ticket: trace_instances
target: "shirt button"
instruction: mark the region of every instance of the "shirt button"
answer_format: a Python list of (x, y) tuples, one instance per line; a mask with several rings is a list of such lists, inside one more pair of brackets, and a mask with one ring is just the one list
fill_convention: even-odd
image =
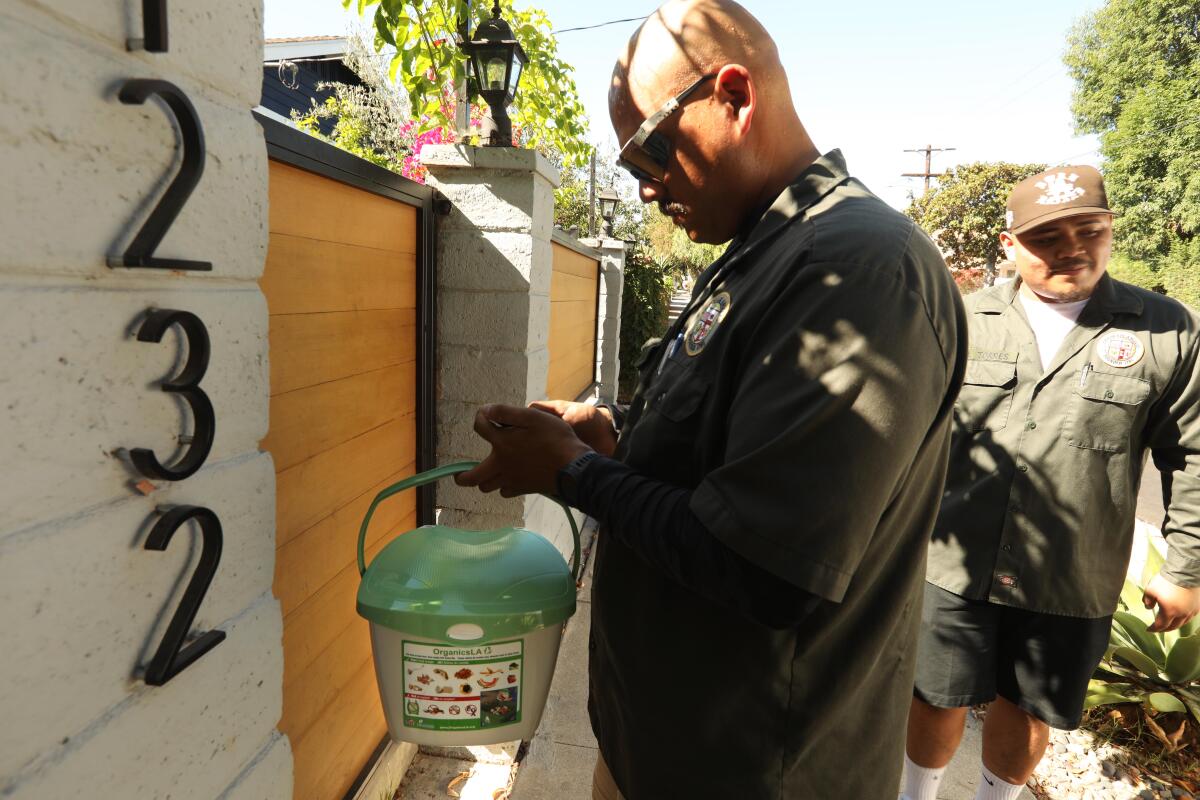
[(1017, 468), (1019, 472), (1024, 473), (1028, 472), (1028, 466), (1024, 464), (1020, 464)]
[(1003, 545), (1002, 546), (1002, 550), (1006, 552), (1010, 552), (1012, 548), (1010, 544), (1005, 544)]
[(1037, 425), (1036, 421), (1031, 420), (1027, 422), (1026, 427), (1031, 430), (1036, 429)]
[(1112, 390), (1106, 390), (1104, 394), (1105, 399), (1111, 399), (1115, 396)]

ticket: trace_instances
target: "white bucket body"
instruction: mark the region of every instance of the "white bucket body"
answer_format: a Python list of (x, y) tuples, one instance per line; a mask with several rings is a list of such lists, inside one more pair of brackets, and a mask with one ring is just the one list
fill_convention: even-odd
[(562, 633), (561, 624), (519, 636), (470, 643), (423, 638), (372, 623), (370, 627), (377, 680), (391, 738), (398, 741), (435, 746), (483, 745), (531, 739), (541, 718), (551, 684)]

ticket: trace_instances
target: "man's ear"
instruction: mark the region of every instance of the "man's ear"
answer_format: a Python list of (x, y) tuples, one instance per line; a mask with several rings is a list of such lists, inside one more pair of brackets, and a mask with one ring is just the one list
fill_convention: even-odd
[(1016, 247), (1016, 240), (1013, 234), (1007, 230), (1000, 233), (999, 239), (1006, 256), (1009, 261), (1015, 261)]
[(728, 64), (720, 69), (715, 80), (714, 96), (718, 102), (722, 104), (738, 132), (743, 136), (750, 130), (757, 105), (757, 94), (754, 82), (748, 69), (738, 64)]

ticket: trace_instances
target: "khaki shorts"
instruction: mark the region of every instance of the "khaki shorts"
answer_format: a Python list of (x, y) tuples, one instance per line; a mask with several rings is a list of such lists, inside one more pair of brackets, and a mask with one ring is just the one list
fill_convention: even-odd
[(604, 760), (602, 755), (598, 755), (593, 777), (592, 800), (624, 800), (624, 797), (617, 786)]

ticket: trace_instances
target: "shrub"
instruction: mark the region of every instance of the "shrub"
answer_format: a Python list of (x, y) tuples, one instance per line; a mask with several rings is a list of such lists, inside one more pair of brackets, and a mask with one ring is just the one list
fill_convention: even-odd
[(618, 396), (626, 403), (636, 388), (638, 374), (637, 367), (643, 345), (650, 338), (663, 335), (669, 313), (670, 289), (664, 269), (648, 257), (643, 246), (640, 242), (631, 247), (626, 257), (622, 298), (620, 332), (620, 368)]

